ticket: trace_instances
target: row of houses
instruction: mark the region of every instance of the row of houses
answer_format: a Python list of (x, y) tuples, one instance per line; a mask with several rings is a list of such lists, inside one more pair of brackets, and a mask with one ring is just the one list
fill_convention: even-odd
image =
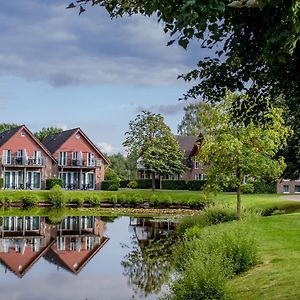
[(4, 189), (46, 189), (46, 178), (61, 178), (64, 188), (69, 189), (80, 189), (87, 190), (100, 189), (101, 183), (104, 179), (105, 170), (109, 164), (108, 160), (97, 147), (80, 128), (76, 128), (64, 131), (60, 133), (46, 137), (43, 141), (39, 141), (24, 124), (0, 134), (0, 159), (1, 163), (0, 174), (4, 181)]
[(22, 278), (41, 257), (60, 268), (77, 275), (87, 264), (101, 249), (108, 242), (109, 238), (104, 236), (105, 224), (100, 217), (90, 216), (69, 216), (64, 218), (60, 225), (54, 226), (47, 224), (46, 217), (40, 216), (7, 216), (1, 217), (0, 236), (0, 264), (5, 267), (5, 272), (8, 270)]

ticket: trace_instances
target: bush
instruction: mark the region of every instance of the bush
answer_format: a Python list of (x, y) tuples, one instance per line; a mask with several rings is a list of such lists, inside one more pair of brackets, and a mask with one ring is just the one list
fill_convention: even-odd
[[(171, 285), (171, 294), (167, 299), (177, 300), (192, 299), (226, 299), (230, 298), (229, 290), (226, 284), (226, 280), (236, 274), (246, 271), (257, 263), (257, 248), (255, 240), (247, 227), (241, 222), (235, 222), (227, 226), (219, 225), (202, 229), (197, 226), (192, 227), (187, 231), (185, 236), (190, 238), (185, 239), (183, 244), (178, 247), (176, 253), (176, 267), (179, 273), (178, 279)], [(191, 235), (194, 238), (190, 239)]]
[(185, 190), (187, 189), (187, 185), (185, 181), (186, 180), (168, 180), (164, 179), (163, 181), (162, 179), (162, 189), (173, 190)]
[(24, 208), (31, 208), (36, 206), (39, 200), (38, 196), (34, 194), (26, 194), (28, 195), (24, 195), (21, 200), (22, 206)]
[(241, 190), (243, 194), (249, 194), (254, 193), (254, 185), (251, 183), (246, 183), (248, 184), (244, 184), (241, 186)]
[(0, 189), (2, 189), (4, 185), (4, 179), (2, 178), (0, 178)]
[(46, 181), (46, 189), (50, 190), (51, 189), (56, 185), (60, 186), (61, 188), (63, 184), (61, 179), (59, 178), (47, 178)]
[(119, 188), (117, 184), (113, 183), (113, 184), (109, 186), (108, 191), (118, 191)]
[(187, 182), (187, 189), (190, 190), (202, 190), (205, 184), (205, 181), (203, 180), (192, 180)]
[(120, 180), (119, 182), (120, 186), (118, 187), (123, 188), (127, 188), (127, 186), (130, 181), (131, 180)]
[(153, 194), (149, 199), (149, 203), (151, 206), (155, 206), (159, 203), (159, 199), (157, 195)]
[(55, 185), (49, 192), (48, 196), (49, 200), (50, 203), (56, 208), (60, 208), (65, 206), (66, 199), (66, 195), (64, 190), (59, 185)]
[(131, 181), (127, 184), (127, 186), (128, 188), (135, 189), (139, 186), (138, 185), (137, 181), (133, 181), (135, 180)]
[[(137, 179), (136, 181), (138, 184), (138, 188), (141, 189), (151, 189), (152, 187), (152, 179)], [(157, 179), (155, 179), (155, 188), (158, 189), (159, 189), (159, 180)]]
[(109, 187), (112, 185), (116, 185), (119, 189), (119, 181), (113, 180), (106, 180), (102, 181), (101, 185), (101, 189), (104, 190), (109, 190)]
[(254, 193), (260, 194), (265, 193), (276, 193), (276, 182), (270, 181), (263, 181), (253, 180), (255, 181), (251, 181), (251, 185), (252, 183), (254, 187)]
[(86, 198), (86, 202), (90, 204), (93, 208), (94, 207), (100, 206), (101, 201), (99, 196), (97, 195), (88, 195)]

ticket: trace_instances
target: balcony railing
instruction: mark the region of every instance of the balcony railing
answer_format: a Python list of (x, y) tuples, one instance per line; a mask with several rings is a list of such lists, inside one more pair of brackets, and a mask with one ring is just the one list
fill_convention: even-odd
[(2, 164), (5, 166), (45, 166), (47, 163), (47, 157), (39, 157), (41, 158), (33, 157), (27, 157), (21, 156), (23, 157), (13, 156), (2, 156)]
[(73, 167), (88, 168), (92, 168), (101, 167), (103, 164), (102, 160), (98, 159), (83, 160), (75, 159), (59, 160), (59, 158), (56, 158), (58, 162), (58, 165), (64, 167)]

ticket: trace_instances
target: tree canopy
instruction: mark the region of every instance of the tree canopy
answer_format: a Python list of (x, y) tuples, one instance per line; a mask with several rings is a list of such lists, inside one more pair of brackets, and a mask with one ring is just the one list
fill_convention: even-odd
[(228, 93), (223, 103), (213, 106), (212, 112), (209, 107), (209, 114), (202, 110), (201, 115), (202, 119), (208, 129), (204, 137), (204, 142), (199, 147), (198, 160), (206, 165), (207, 171), (207, 186), (214, 189), (221, 184), (230, 184), (237, 188), (237, 216), (240, 217), (240, 199), (241, 187), (243, 183), (244, 176), (256, 178), (278, 179), (286, 166), (283, 157), (278, 157), (276, 152), (286, 146), (288, 136), (292, 133), (289, 126), (286, 126), (282, 115), (283, 111), (279, 108), (272, 107), (267, 114), (268, 122), (264, 124), (259, 124), (251, 121), (247, 126), (244, 122), (233, 122), (231, 116), (232, 112), (231, 104), (235, 101), (236, 95)]
[(162, 175), (181, 173), (185, 168), (183, 164), (184, 158), (184, 152), (180, 151), (178, 142), (168, 126), (164, 122), (163, 118), (160, 114), (156, 114), (146, 111), (144, 111), (136, 116), (135, 120), (129, 122), (129, 131), (125, 133), (126, 138), (123, 144), (129, 155), (137, 158), (145, 170), (152, 172), (153, 188), (155, 188), (155, 174)]
[(41, 141), (47, 137), (47, 136), (52, 135), (59, 133), (60, 133), (64, 130), (63, 129), (56, 127), (54, 127), (50, 126), (52, 127), (43, 128), (39, 131), (34, 133), (34, 135), (35, 135), (37, 139)]
[(200, 117), (200, 113), (204, 110), (208, 112), (210, 110), (206, 109), (211, 105), (207, 103), (202, 101), (196, 101), (198, 102), (188, 104), (184, 108), (184, 115), (180, 123), (177, 128), (177, 130), (180, 135), (193, 136), (198, 136), (201, 132), (203, 135), (206, 131), (205, 125), (203, 123)]
[(0, 133), (4, 132), (5, 131), (9, 130), (16, 127), (20, 126), (19, 124), (13, 123), (0, 123)]

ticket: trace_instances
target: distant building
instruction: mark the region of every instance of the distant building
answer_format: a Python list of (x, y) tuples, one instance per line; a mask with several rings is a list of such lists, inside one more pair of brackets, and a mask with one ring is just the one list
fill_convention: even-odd
[[(185, 136), (175, 135), (178, 142), (180, 150), (184, 151), (185, 155), (184, 164), (186, 166), (186, 170), (180, 174), (175, 174), (164, 176), (164, 179), (171, 179), (178, 180), (180, 179), (188, 181), (191, 180), (204, 180), (205, 174), (205, 167), (197, 161), (196, 157), (198, 149), (197, 143), (203, 139), (201, 135), (197, 136)], [(138, 178), (151, 178), (151, 173), (145, 169), (144, 169), (142, 164), (138, 162)]]

